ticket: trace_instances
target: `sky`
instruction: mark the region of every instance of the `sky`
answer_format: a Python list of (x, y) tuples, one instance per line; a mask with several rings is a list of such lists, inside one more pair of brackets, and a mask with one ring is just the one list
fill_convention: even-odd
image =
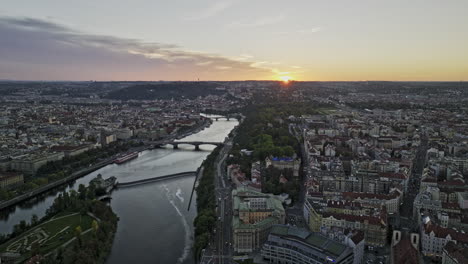
[(61, 0), (0, 0), (0, 79), (29, 80), (140, 80), (144, 81), (163, 80), (272, 80), (291, 79), (302, 81), (350, 81), (373, 80), (406, 81), (468, 81), (468, 0), (462, 0), (253, 0), (98, 0), (65, 1)]

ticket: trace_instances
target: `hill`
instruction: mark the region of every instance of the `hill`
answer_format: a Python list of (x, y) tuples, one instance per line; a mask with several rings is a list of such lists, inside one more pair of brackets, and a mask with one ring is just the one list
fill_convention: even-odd
[(225, 91), (215, 89), (220, 85), (216, 83), (206, 82), (170, 82), (172, 83), (152, 84), (144, 84), (131, 86), (108, 93), (105, 98), (121, 100), (144, 100), (167, 99), (173, 99), (178, 100), (184, 98), (192, 99), (201, 96), (203, 97), (209, 95), (223, 95)]

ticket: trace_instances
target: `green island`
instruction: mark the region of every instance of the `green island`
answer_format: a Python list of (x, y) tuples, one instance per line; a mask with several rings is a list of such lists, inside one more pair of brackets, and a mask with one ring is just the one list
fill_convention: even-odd
[(14, 227), (13, 233), (8, 236), (0, 238), (0, 253), (6, 263), (46, 263), (50, 264), (87, 263), (104, 263), (111, 248), (118, 221), (118, 217), (114, 214), (110, 206), (103, 202), (95, 199), (97, 189), (80, 185), (78, 191), (73, 191), (60, 193), (43, 218), (39, 220), (34, 214), (29, 223), (22, 221)]

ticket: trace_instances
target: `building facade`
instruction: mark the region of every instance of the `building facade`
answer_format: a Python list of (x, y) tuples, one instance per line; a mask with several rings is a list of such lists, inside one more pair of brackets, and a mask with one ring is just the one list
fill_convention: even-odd
[(260, 248), (263, 243), (267, 240), (270, 231), (273, 225), (278, 224), (284, 224), (285, 220), (285, 212), (281, 202), (278, 198), (271, 194), (266, 194), (244, 187), (240, 187), (232, 191), (233, 203), (233, 223), (232, 221), (233, 233), (234, 251), (240, 253), (249, 253)]
[(24, 182), (23, 174), (17, 173), (13, 173), (9, 172), (7, 173), (0, 173), (0, 189), (7, 189), (23, 184)]

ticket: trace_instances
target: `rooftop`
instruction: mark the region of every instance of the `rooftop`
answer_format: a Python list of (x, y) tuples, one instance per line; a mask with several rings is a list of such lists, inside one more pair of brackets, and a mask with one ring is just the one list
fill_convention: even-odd
[(295, 227), (282, 225), (274, 225), (270, 233), (270, 234), (279, 236), (287, 239), (291, 239), (298, 240), (308, 245), (318, 249), (336, 257), (339, 256), (349, 248), (345, 245), (336, 241), (330, 239), (326, 237), (319, 233), (313, 233), (306, 230)]

